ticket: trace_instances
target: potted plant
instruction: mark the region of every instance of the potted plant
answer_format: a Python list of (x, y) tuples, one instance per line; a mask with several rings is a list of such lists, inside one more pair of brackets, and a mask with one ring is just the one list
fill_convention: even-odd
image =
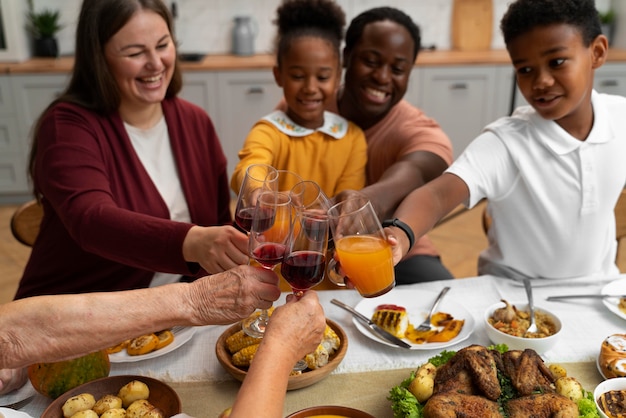
[(32, 34), (34, 38), (34, 55), (41, 57), (58, 57), (58, 43), (55, 35), (63, 27), (60, 23), (60, 11), (46, 8), (39, 12), (35, 12), (32, 4), (32, 0), (29, 0), (29, 11), (27, 15), (27, 28)]
[(601, 24), (602, 32), (608, 39), (610, 44), (611, 44), (613, 33), (616, 16), (614, 10), (610, 9), (605, 12), (598, 12), (600, 18)]

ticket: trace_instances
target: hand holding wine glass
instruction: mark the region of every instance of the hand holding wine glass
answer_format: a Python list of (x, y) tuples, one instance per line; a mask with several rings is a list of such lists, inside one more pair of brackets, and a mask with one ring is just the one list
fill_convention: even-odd
[[(249, 237), (249, 249), (250, 257), (260, 264), (263, 268), (272, 269), (283, 260), (292, 231), (292, 207), (287, 193), (264, 191), (258, 197), (252, 219)], [(269, 320), (267, 311), (263, 310), (258, 316), (243, 322), (242, 327), (247, 334), (256, 337), (261, 337)]]
[(323, 216), (318, 213), (304, 212), (297, 212), (293, 232), (281, 266), (281, 274), (290, 285), (296, 297), (301, 297), (305, 291), (317, 285), (323, 280), (325, 271), (325, 256), (328, 243), (329, 221), (327, 216)]

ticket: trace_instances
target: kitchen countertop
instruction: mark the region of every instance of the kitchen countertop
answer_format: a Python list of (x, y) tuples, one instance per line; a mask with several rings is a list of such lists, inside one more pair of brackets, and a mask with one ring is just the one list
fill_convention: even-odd
[[(416, 66), (438, 66), (483, 65), (506, 64), (510, 63), (506, 50), (467, 51), (445, 50), (421, 51), (416, 62)], [(275, 62), (273, 54), (259, 54), (247, 57), (228, 55), (206, 55), (203, 60), (196, 62), (182, 62), (182, 70), (187, 71), (250, 70), (271, 68)], [(0, 63), (0, 74), (47, 73), (66, 73), (70, 72), (74, 61), (72, 57), (62, 57), (58, 58), (35, 58), (19, 63)], [(626, 49), (610, 49), (608, 58), (608, 62), (626, 62)]]

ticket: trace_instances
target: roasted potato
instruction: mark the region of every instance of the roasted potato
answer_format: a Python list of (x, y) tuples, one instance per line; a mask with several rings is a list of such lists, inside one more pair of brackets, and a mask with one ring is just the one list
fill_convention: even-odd
[(115, 409), (110, 409), (105, 412), (101, 415), (100, 414), (100, 418), (124, 418), (126, 417), (126, 413), (125, 409), (121, 408), (113, 408)]
[[(126, 418), (132, 418), (159, 417), (163, 417), (162, 413), (158, 416), (158, 408), (155, 408), (147, 399), (140, 399), (131, 403), (126, 410)], [(153, 415), (155, 409), (157, 409), (157, 415)]]
[(90, 410), (96, 403), (95, 399), (92, 394), (88, 393), (84, 393), (71, 397), (63, 404), (62, 409), (63, 416), (67, 418), (71, 417), (77, 413), (83, 411)]
[(553, 375), (555, 379), (568, 376), (566, 371), (565, 368), (560, 365), (556, 364), (551, 364), (550, 366), (549, 364), (549, 369)]
[(557, 393), (561, 395), (566, 397), (575, 402), (583, 398), (583, 387), (575, 378), (571, 377), (559, 377), (555, 382), (555, 388)]
[(101, 415), (105, 412), (111, 409), (117, 409), (122, 408), (122, 400), (120, 397), (110, 394), (102, 396), (100, 399), (98, 399), (92, 409), (99, 415)]
[(80, 411), (70, 417), (72, 418), (99, 418), (99, 415), (95, 412), (90, 409), (88, 410)]
[(418, 402), (423, 403), (432, 396), (434, 388), (434, 380), (436, 372), (436, 367), (430, 363), (426, 363), (419, 367), (413, 380), (407, 389), (417, 398)]
[(147, 385), (143, 382), (137, 380), (133, 380), (124, 386), (120, 389), (117, 396), (121, 398), (123, 407), (128, 408), (134, 401), (141, 400), (147, 400), (149, 396), (149, 389)]

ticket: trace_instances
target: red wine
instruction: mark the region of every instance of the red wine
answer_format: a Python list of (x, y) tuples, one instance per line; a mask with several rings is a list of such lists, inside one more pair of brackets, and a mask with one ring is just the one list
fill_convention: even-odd
[(312, 288), (323, 280), (325, 268), (325, 256), (319, 252), (307, 251), (298, 251), (289, 255), (283, 262), (281, 266), (281, 274), (288, 282), (294, 290), (306, 290)]
[[(235, 216), (235, 221), (238, 226), (246, 232), (250, 232), (254, 218), (255, 212), (255, 207), (247, 207), (239, 210)], [(257, 224), (256, 232), (262, 232), (270, 228), (274, 222), (274, 211), (268, 208), (261, 208), (256, 220)]]
[(274, 243), (265, 243), (254, 249), (252, 253), (252, 257), (260, 264), (266, 268), (271, 269), (277, 264), (282, 262), (286, 249), (285, 245)]

